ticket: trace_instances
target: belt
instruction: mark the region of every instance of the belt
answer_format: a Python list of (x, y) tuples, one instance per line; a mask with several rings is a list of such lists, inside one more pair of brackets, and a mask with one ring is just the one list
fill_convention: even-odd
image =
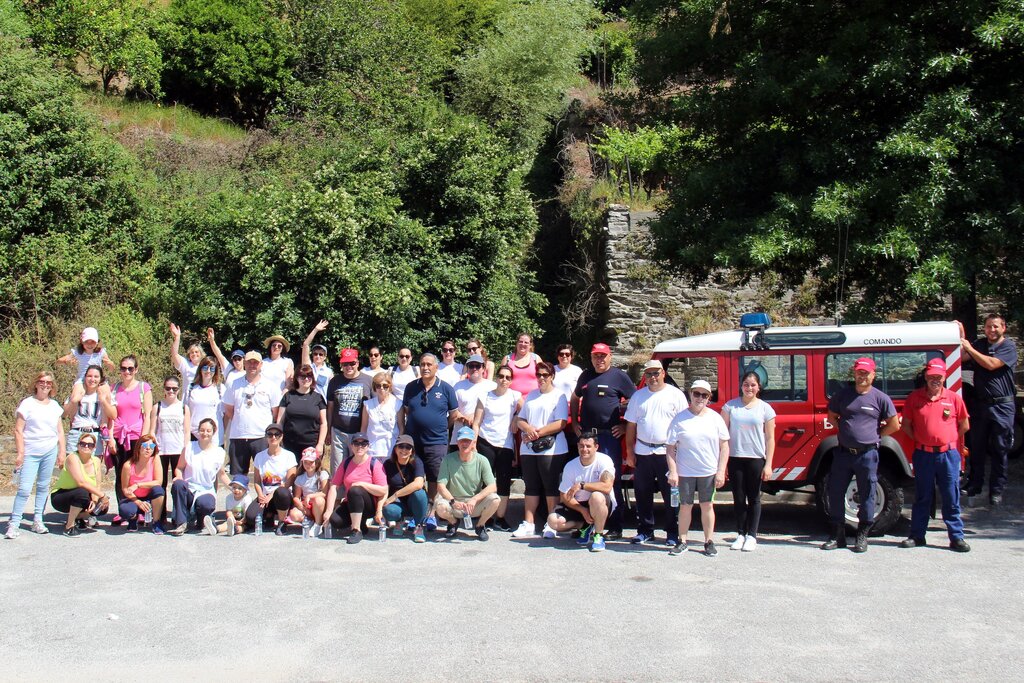
[(878, 448), (878, 444), (873, 444), (875, 445), (863, 446), (856, 448), (847, 447), (842, 445), (838, 446), (839, 450), (843, 452), (855, 455), (859, 455)]
[(73, 428), (73, 430), (83, 434), (88, 434), (97, 432), (101, 431), (97, 428)]
[(1015, 398), (1014, 396), (1000, 396), (1002, 397), (987, 398), (983, 398), (982, 402), (987, 405), (994, 405), (1001, 404), (1010, 403), (1014, 402)]
[(956, 448), (956, 443), (949, 443), (939, 446), (928, 446), (919, 444), (915, 446), (916, 449), (924, 452), (940, 454), (947, 452)]
[(663, 448), (668, 444), (662, 443), (651, 443), (641, 440), (638, 437), (637, 442), (644, 445), (649, 448), (654, 449), (659, 448)]

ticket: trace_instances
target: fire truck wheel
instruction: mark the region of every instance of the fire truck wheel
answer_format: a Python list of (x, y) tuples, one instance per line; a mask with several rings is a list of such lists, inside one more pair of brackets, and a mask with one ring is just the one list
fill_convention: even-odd
[[(896, 484), (896, 480), (891, 471), (886, 466), (880, 466), (875, 491), (875, 519), (872, 535), (882, 535), (894, 527), (900, 518), (904, 501), (904, 490)], [(845, 521), (848, 528), (855, 530), (859, 521), (857, 515), (859, 501), (856, 480), (852, 479), (847, 489), (845, 499)], [(828, 524), (833, 524), (828, 513), (830, 506), (827, 482), (829, 472), (827, 471), (820, 475), (816, 484), (816, 499), (819, 509)]]

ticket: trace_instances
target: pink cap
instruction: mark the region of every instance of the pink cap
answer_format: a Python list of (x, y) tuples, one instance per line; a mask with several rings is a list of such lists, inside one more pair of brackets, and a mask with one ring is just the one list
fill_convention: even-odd
[(317, 453), (315, 447), (306, 447), (302, 452), (301, 457), (301, 461), (305, 461), (316, 462), (317, 458)]
[(870, 372), (874, 372), (876, 368), (875, 362), (870, 357), (861, 357), (856, 360), (853, 366), (853, 370), (865, 370)]
[(934, 358), (929, 360), (925, 367), (925, 376), (931, 376), (938, 375), (944, 377), (946, 376), (947, 369), (943, 360), (939, 358)]
[(351, 348), (346, 348), (341, 351), (340, 356), (340, 362), (343, 363), (354, 362), (358, 362), (358, 350)]
[(93, 327), (85, 327), (81, 334), (81, 342), (92, 341), (97, 342), (99, 341), (99, 337), (97, 329)]
[(610, 355), (611, 351), (610, 347), (604, 343), (598, 343), (593, 345), (591, 350), (591, 354), (601, 354)]

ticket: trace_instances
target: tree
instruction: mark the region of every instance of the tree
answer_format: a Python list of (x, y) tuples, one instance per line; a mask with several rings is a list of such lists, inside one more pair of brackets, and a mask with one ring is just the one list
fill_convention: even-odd
[(723, 266), (749, 274), (775, 272), (791, 287), (810, 275), (821, 282), (820, 299), (829, 302), (844, 283), (860, 291), (850, 317), (864, 318), (914, 305), (923, 311), (941, 306), (942, 296), (966, 296), (976, 284), (981, 292), (1006, 297), (1013, 312), (1024, 312), (1024, 287), (1019, 276), (1024, 259), (1018, 236), (1022, 223), (1024, 108), (1020, 96), (1024, 66), (1020, 3), (983, 1), (923, 3), (855, 2), (810, 3), (787, 0), (771, 3), (644, 0), (634, 7), (642, 84), (653, 107), (661, 105), (662, 118), (693, 132), (668, 158), (672, 187), (667, 208), (654, 228), (662, 254), (698, 279)]
[(104, 93), (108, 94), (115, 79), (124, 79), (128, 85), (159, 95), (159, 80), (161, 68), (161, 52), (155, 38), (158, 18), (149, 3), (140, 0), (26, 0), (33, 31), (33, 38), (41, 50), (67, 61), (73, 69), (79, 59), (99, 79)]

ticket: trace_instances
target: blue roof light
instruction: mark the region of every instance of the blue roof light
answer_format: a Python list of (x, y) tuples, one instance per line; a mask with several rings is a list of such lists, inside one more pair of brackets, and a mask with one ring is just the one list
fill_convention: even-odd
[(743, 314), (740, 320), (740, 328), (750, 330), (762, 330), (767, 329), (772, 325), (768, 313), (762, 312), (751, 313)]

